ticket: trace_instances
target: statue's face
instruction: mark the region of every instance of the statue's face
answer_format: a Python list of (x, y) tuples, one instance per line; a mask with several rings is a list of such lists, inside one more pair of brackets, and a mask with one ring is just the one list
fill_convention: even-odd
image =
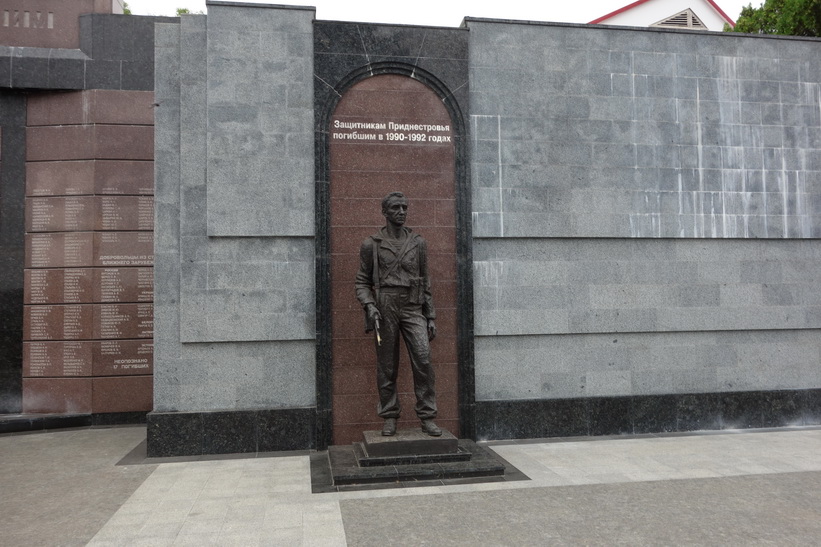
[(389, 200), (386, 208), (383, 212), (383, 214), (390, 223), (399, 226), (404, 225), (406, 219), (408, 206), (407, 199), (395, 197)]

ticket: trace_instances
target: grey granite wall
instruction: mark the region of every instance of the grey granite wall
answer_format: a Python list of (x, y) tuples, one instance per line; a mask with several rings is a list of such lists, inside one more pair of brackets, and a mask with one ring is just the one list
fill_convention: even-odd
[(764, 38), (722, 34), (470, 21), (471, 102), (474, 142), (474, 235), (478, 237), (648, 237), (805, 238), (821, 236), (821, 156), (817, 153), (821, 145), (821, 63), (818, 40)]
[(209, 3), (209, 16), (182, 16), (179, 25), (157, 25), (156, 133), (155, 350), (155, 413), (307, 407), (315, 403), (315, 344), (313, 207), (312, 10), (222, 5)]
[(470, 39), (475, 310), (476, 316), (476, 397), (478, 401), (602, 397), (819, 388), (821, 348), (821, 277), (817, 274), (821, 250), (821, 77), (821, 42), (814, 40), (748, 37), (721, 34), (518, 23), (469, 19)]
[(223, 6), (213, 3), (208, 7), (207, 82), (208, 175), (208, 235), (217, 236), (314, 236), (313, 88), (313, 11), (305, 9), (266, 9), (247, 5)]

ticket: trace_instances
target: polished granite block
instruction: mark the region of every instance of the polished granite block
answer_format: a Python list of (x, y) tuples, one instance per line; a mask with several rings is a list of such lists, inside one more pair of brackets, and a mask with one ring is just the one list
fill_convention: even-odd
[(616, 397), (612, 398), (599, 398), (588, 400), (589, 435), (611, 435), (632, 433), (632, 418), (631, 413), (632, 407), (630, 398), (622, 398)]
[(173, 412), (159, 413), (153, 412), (146, 415), (147, 432), (147, 457), (164, 457), (198, 455), (203, 454), (203, 413), (177, 413)]
[(95, 339), (126, 339), (153, 338), (153, 304), (143, 303), (141, 304), (94, 304), (93, 333)]
[(364, 442), (361, 443), (367, 457), (372, 457), (376, 458), (385, 457), (415, 455), (451, 454), (458, 452), (458, 439), (451, 433), (443, 428), (441, 437), (432, 437), (418, 429), (399, 429), (394, 436), (383, 436), (380, 431), (363, 431)]
[(93, 89), (84, 91), (58, 94), (36, 95), (28, 100), (28, 126), (82, 125), (89, 124), (130, 125), (153, 125), (153, 91), (134, 91)]
[(279, 451), (298, 450), (314, 448), (315, 442), (313, 437), (316, 420), (316, 413), (313, 408), (275, 409), (257, 411), (257, 445), (258, 451)]
[(402, 464), (375, 466), (360, 466), (353, 446), (333, 446), (328, 448), (328, 456), (331, 470), (332, 486), (413, 481), (441, 480), (474, 477), (497, 477), (505, 475), (505, 465), (486, 450), (470, 440), (462, 439), (458, 441), (459, 451), (470, 455), (470, 460), (454, 462)]
[(24, 273), (24, 299), (26, 304), (71, 304), (90, 303), (94, 301), (92, 297), (94, 271), (89, 268), (56, 268), (54, 269), (26, 269)]
[(23, 403), (22, 407), (23, 413), (46, 414), (71, 413), (92, 413), (92, 383), (91, 378), (83, 377), (74, 377), (72, 378), (23, 378), (22, 390), (23, 394)]
[(116, 302), (120, 303), (133, 302), (153, 302), (153, 268), (146, 268), (123, 267), (119, 268), (98, 268), (93, 270), (93, 302)]
[(92, 412), (96, 414), (100, 413), (149, 412), (153, 406), (153, 381), (152, 376), (143, 376), (124, 376), (92, 378)]
[(68, 233), (44, 233), (26, 234), (25, 239), (26, 252), (25, 257), (25, 268), (79, 267), (91, 266), (94, 258), (94, 235), (90, 232), (70, 232)]
[(93, 364), (92, 349), (92, 341), (50, 341), (46, 342), (23, 342), (23, 377), (54, 377), (77, 376), (91, 376)]
[(79, 340), (92, 338), (94, 315), (92, 305), (86, 304), (79, 305), (52, 305), (24, 306), (24, 339), (32, 341), (63, 340)]
[(114, 231), (126, 231), (133, 230), (152, 231), (154, 226), (154, 201), (152, 196), (99, 196), (95, 198), (96, 214), (95, 230)]
[(255, 412), (251, 411), (232, 411), (228, 412), (211, 412), (203, 413), (203, 453), (210, 454), (254, 452), (257, 450), (256, 441)]
[(102, 340), (91, 342), (92, 368), (94, 376), (120, 376), (149, 375), (153, 373), (153, 340), (147, 339), (121, 340), (114, 339), (112, 340)]
[(797, 391), (779, 391), (769, 393), (768, 400), (769, 404), (762, 410), (762, 427), (778, 427), (796, 425), (802, 422), (802, 412), (805, 405), (804, 403), (807, 396), (805, 392)]
[(30, 197), (92, 194), (103, 195), (153, 195), (153, 161), (107, 160), (83, 160), (81, 161), (62, 161), (28, 162), (25, 166), (26, 195)]
[(94, 413), (91, 416), (92, 426), (130, 425), (137, 424), (145, 424), (147, 413), (143, 411), (137, 411), (135, 412), (116, 412)]
[(152, 412), (147, 415), (147, 451), (149, 457), (187, 456), (208, 454), (245, 453), (311, 449), (315, 447), (314, 431), (315, 427), (315, 409), (311, 407), (293, 408), (205, 412)]
[(12, 433), (66, 428), (85, 427), (92, 425), (92, 416), (89, 414), (64, 413), (66, 414), (6, 414), (0, 415), (0, 434), (7, 433)]
[[(480, 401), (476, 403), (476, 422), (477, 438), (487, 440), (638, 434), (774, 427), (796, 425), (813, 425), (821, 423), (821, 389), (788, 390), (610, 397), (543, 400)], [(569, 427), (554, 427), (558, 423), (569, 424)]]
[(93, 234), (94, 248), (93, 265), (106, 267), (123, 266), (153, 266), (153, 232), (97, 232)]
[(656, 396), (638, 396), (633, 398), (631, 412), (633, 432), (637, 434), (645, 433), (666, 432), (677, 431), (676, 395), (658, 395)]
[(26, 232), (88, 231), (94, 229), (96, 214), (95, 198), (91, 196), (70, 196), (66, 197), (34, 197), (26, 199)]
[(428, 454), (424, 455), (411, 453), (403, 455), (376, 457), (370, 456), (365, 447), (365, 443), (358, 442), (353, 444), (353, 449), (360, 467), (386, 466), (451, 462), (462, 461), (468, 461), (472, 458), (470, 452), (460, 451), (457, 446), (456, 452), (440, 454)]

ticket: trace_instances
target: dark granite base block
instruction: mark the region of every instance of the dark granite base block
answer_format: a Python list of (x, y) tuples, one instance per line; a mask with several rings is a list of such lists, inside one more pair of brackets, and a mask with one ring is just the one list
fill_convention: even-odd
[(13, 415), (0, 415), (0, 434), (7, 433), (13, 433), (33, 431), (40, 431), (76, 427), (87, 427), (92, 425), (92, 414), (45, 414), (41, 415), (25, 414), (15, 414)]
[(488, 451), (472, 441), (463, 439), (458, 441), (460, 451), (470, 454), (470, 461), (435, 463), (424, 463), (401, 465), (390, 465), (367, 467), (362, 467), (358, 464), (356, 455), (352, 446), (331, 446), (328, 451), (333, 486), (378, 483), (393, 483), (407, 481), (443, 480), (457, 478), (502, 476), (505, 472), (505, 465), (498, 460)]
[(33, 431), (41, 431), (57, 429), (80, 427), (108, 426), (142, 424), (146, 422), (146, 412), (124, 412), (119, 413), (75, 414), (14, 414), (0, 415), (0, 434)]
[(382, 436), (380, 431), (367, 431), (363, 432), (364, 441), (363, 446), (365, 453), (368, 457), (390, 457), (416, 455), (427, 455), (457, 453), (458, 449), (458, 440), (448, 431), (443, 428), (441, 436), (437, 437), (430, 436), (418, 429), (399, 429), (394, 436)]
[(476, 401), (476, 418), (477, 438), (487, 440), (659, 433), (707, 430), (759, 428), (821, 424), (821, 389), (789, 390), (600, 398), (587, 398), (552, 400)]
[(147, 415), (147, 444), (149, 457), (189, 456), (194, 455), (299, 450), (315, 448), (315, 434), (316, 412), (313, 407), (303, 408), (205, 412), (152, 412)]
[(98, 426), (130, 425), (139, 424), (145, 424), (147, 412), (115, 412), (113, 413), (100, 413), (92, 414), (92, 426)]
[(439, 454), (414, 454), (393, 456), (375, 457), (369, 456), (363, 443), (354, 443), (353, 448), (358, 464), (362, 467), (367, 467), (391, 465), (405, 465), (435, 463), (445, 463), (463, 461), (469, 461), (471, 457), (470, 452), (460, 451), (457, 446), (456, 452)]

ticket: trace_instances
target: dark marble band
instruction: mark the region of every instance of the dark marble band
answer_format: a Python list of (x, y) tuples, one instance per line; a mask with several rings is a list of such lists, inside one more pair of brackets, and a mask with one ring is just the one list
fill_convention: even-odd
[(160, 457), (298, 450), (315, 448), (316, 408), (301, 408), (202, 412), (152, 412), (147, 415), (147, 457)]
[(661, 395), (541, 400), (476, 401), (476, 439), (485, 440), (635, 434), (777, 427), (821, 424), (821, 389)]
[(7, 433), (38, 431), (78, 427), (103, 426), (134, 424), (142, 424), (146, 422), (146, 412), (117, 412), (115, 413), (73, 414), (27, 414), (23, 415), (17, 414), (0, 416), (0, 434)]

